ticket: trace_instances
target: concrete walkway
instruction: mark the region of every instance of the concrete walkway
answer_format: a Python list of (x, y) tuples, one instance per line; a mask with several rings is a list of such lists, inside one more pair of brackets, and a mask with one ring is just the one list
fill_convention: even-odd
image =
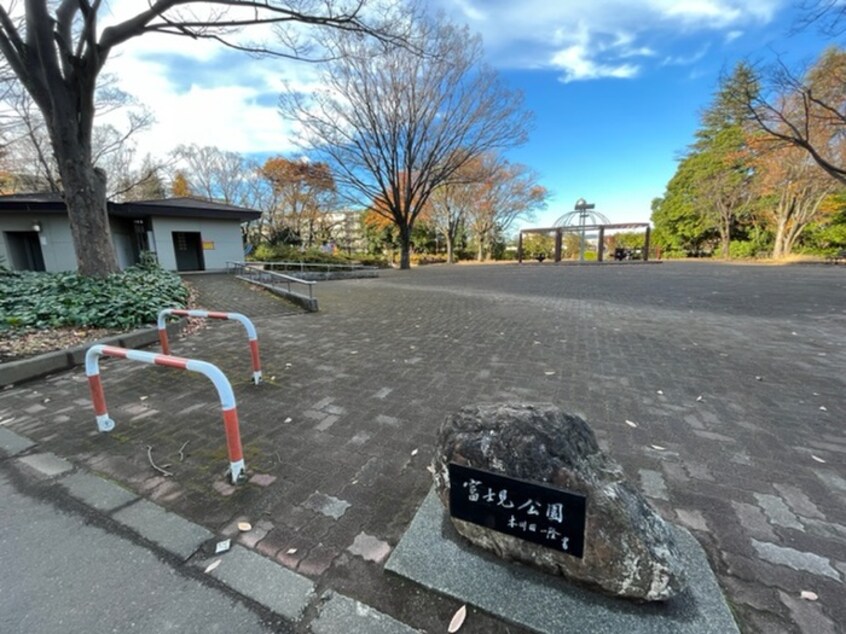
[[(209, 308), (240, 311), (256, 319), (267, 383), (252, 387), (247, 344), (238, 324), (216, 323), (174, 346), (174, 353), (217, 363), (235, 384), (250, 482), (237, 490), (225, 483), (226, 452), (214, 390), (202, 377), (120, 361), (103, 363), (103, 384), (117, 428), (108, 436), (96, 433), (83, 372), (75, 370), (0, 392), (0, 424), (37, 440), (40, 447), (111, 478), (217, 534), (226, 535), (314, 581), (318, 590), (330, 587), (416, 628), (441, 631), (459, 604), (383, 572), (383, 563), (402, 535), (430, 486), (429, 464), (437, 428), (446, 413), (471, 402), (511, 400), (549, 401), (586, 416), (602, 443), (666, 518), (690, 528), (705, 548), (745, 632), (837, 632), (846, 619), (846, 448), (844, 372), (846, 365), (846, 278), (842, 268), (819, 266), (768, 267), (668, 263), (649, 267), (461, 266), (384, 273), (381, 278), (319, 283), (320, 314), (275, 314), (275, 300), (220, 276), (203, 278)], [(462, 632), (520, 631), (482, 613), (472, 612)], [(155, 474), (147, 461), (147, 445), (159, 464), (171, 463), (172, 479)], [(235, 524), (246, 518), (253, 531), (239, 535)], [(819, 601), (800, 600), (803, 589), (817, 593)]]

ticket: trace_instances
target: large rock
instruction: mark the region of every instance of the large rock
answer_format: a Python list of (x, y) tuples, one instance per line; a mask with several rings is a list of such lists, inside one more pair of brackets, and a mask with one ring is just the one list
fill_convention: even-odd
[(600, 451), (591, 428), (581, 418), (564, 413), (551, 404), (506, 403), (469, 406), (446, 418), (441, 427), (434, 463), (436, 489), (443, 503), (449, 508), (449, 462), (533, 482), (587, 496), (583, 558), (520, 539), (479, 525), (450, 517), (458, 532), (472, 542), (508, 560), (516, 560), (619, 596), (643, 600), (658, 601), (672, 597), (683, 588), (683, 570), (669, 527), (639, 492), (625, 481), (622, 468)]

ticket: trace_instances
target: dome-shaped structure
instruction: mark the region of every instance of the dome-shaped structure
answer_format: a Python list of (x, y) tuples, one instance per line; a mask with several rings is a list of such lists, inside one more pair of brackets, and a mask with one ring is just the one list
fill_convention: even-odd
[[(603, 214), (595, 210), (589, 209), (583, 210), (576, 210), (568, 212), (563, 215), (556, 220), (553, 225), (555, 227), (576, 227), (582, 224), (593, 225), (606, 224), (610, 224), (610, 220)], [(585, 222), (581, 222), (582, 213), (584, 214)]]

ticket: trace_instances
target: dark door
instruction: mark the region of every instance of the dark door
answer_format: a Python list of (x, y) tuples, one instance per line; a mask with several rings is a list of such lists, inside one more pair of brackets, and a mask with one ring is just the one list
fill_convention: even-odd
[(201, 236), (200, 232), (172, 232), (177, 269), (179, 271), (193, 271), (204, 270), (204, 265)]
[(32, 231), (25, 231), (23, 232), (6, 232), (6, 238), (11, 267), (15, 270), (46, 271), (38, 232)]

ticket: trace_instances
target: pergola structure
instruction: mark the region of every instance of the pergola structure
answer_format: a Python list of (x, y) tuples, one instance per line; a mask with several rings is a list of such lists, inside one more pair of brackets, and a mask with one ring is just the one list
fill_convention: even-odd
[(597, 256), (597, 261), (602, 263), (604, 254), (604, 239), (606, 230), (631, 229), (645, 228), (645, 232), (643, 252), (643, 261), (648, 260), (650, 236), (650, 223), (611, 223), (602, 224), (559, 226), (544, 228), (537, 228), (523, 229), (519, 232), (517, 254), (518, 264), (523, 262), (523, 234), (544, 234), (555, 233), (555, 242), (554, 259), (556, 263), (561, 261), (562, 247), (562, 237), (564, 232), (581, 232), (583, 236), (585, 232), (598, 230), (599, 234)]

